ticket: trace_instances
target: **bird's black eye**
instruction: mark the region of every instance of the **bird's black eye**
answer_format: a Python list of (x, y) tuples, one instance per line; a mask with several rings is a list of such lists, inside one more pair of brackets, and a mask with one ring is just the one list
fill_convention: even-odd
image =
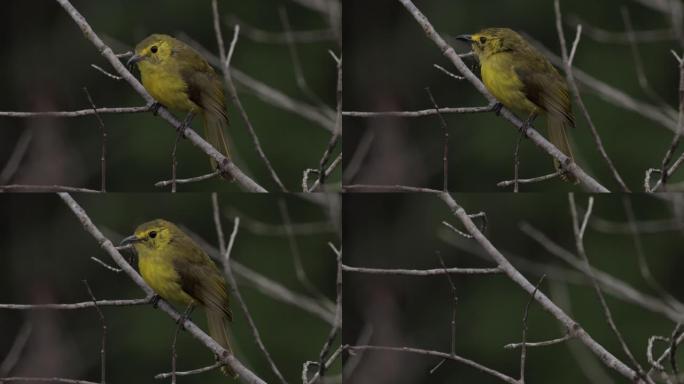
[(480, 44), (484, 44), (486, 41), (487, 40), (486, 37), (482, 36), (479, 39)]
[(157, 53), (158, 49), (156, 45), (153, 45), (150, 49), (151, 52), (153, 53)]
[(155, 238), (157, 236), (157, 232), (155, 231), (150, 231), (149, 233), (149, 237), (151, 238)]

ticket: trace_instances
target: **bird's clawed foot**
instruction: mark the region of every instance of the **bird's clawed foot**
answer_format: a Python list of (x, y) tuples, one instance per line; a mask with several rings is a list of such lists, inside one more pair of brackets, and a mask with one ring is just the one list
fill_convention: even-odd
[(492, 110), (494, 111), (497, 116), (499, 116), (502, 108), (503, 107), (502, 103), (497, 102), (492, 106)]
[(177, 319), (176, 323), (180, 329), (185, 330), (186, 330), (184, 324), (187, 319), (189, 319), (190, 315), (194, 309), (194, 303), (190, 303), (182, 315)]
[(531, 114), (524, 122), (522, 126), (519, 129), (521, 135), (526, 138), (528, 137), (527, 133), (528, 129), (532, 127), (532, 123), (533, 123), (537, 116), (536, 114)]
[(156, 294), (152, 296), (149, 301), (155, 309), (158, 307), (158, 303), (160, 299), (160, 296)]
[(153, 102), (155, 103), (150, 104), (149, 109), (153, 114), (155, 116), (159, 115), (158, 114), (158, 111), (161, 106), (162, 105), (158, 102)]
[(182, 136), (184, 138), (186, 137), (184, 133), (186, 128), (189, 128), (192, 121), (195, 115), (194, 113), (190, 112), (189, 112), (184, 119), (181, 125), (177, 128), (178, 134)]

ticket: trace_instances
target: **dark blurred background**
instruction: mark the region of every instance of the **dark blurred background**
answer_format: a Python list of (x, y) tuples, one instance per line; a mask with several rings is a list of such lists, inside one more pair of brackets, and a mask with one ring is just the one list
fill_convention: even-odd
[[(320, 115), (317, 122), (285, 110), (261, 99), (234, 74), (239, 95), (257, 133), (263, 149), (286, 186), (292, 190), (300, 190), (303, 169), (316, 168), (330, 137), (334, 120), (336, 65), (327, 50), (340, 54), (336, 25), (329, 20), (328, 13), (303, 6), (306, 1), (259, 0), (243, 2), (219, 1), (224, 42), (228, 46), (233, 34), (233, 25), (238, 22), (242, 29), (231, 64), (234, 69), (314, 109)], [(95, 64), (110, 72), (115, 72), (57, 2), (31, 1), (11, 1), (4, 8), (5, 21), (0, 27), (0, 83), (4, 84), (0, 98), (0, 111), (41, 111), (89, 109), (90, 105), (83, 88), (87, 87), (97, 107), (144, 106), (143, 99), (124, 81), (112, 80), (89, 65)], [(2, 180), (0, 184), (59, 184), (100, 189), (100, 129), (95, 115), (76, 118), (0, 118), (0, 163), (4, 166), (23, 135), (30, 136), (29, 146), (15, 174)], [(151, 33), (166, 33), (187, 41), (193, 40), (216, 56), (218, 52), (210, 1), (131, 1), (95, 2), (77, 0), (72, 3), (84, 16), (95, 31), (117, 53), (126, 52)], [(176, 134), (169, 124), (149, 113), (137, 114), (102, 115), (107, 131), (107, 186), (110, 191), (155, 191), (154, 182), (171, 178), (171, 153)], [(230, 123), (229, 134), (234, 146), (234, 159), (245, 172), (270, 191), (276, 187), (248, 135), (246, 126), (234, 107), (227, 100)], [(209, 172), (207, 156), (187, 141), (181, 141), (178, 150), (178, 178), (202, 175)], [(308, 41), (297, 38), (296, 48), (303, 75), (314, 97), (298, 86), (281, 16), (281, 11), (285, 11), (293, 34), (308, 33)], [(182, 185), (180, 191), (237, 190), (237, 186), (218, 180)], [(192, 126), (201, 132), (201, 120), (197, 117)], [(339, 170), (329, 181), (339, 181)]]
[[(589, 334), (623, 362), (628, 361), (605, 318), (596, 293), (585, 277), (548, 252), (518, 228), (523, 223), (527, 223), (570, 252), (576, 253), (567, 196), (560, 194), (457, 194), (453, 197), (470, 215), (482, 211), (487, 215), (486, 236), (533, 285), (546, 273), (540, 289), (583, 326)], [(357, 267), (423, 269), (440, 268), (439, 251), (447, 267), (494, 267), (493, 263), (474, 240), (463, 238), (440, 223), (446, 221), (458, 228), (464, 228), (436, 196), (399, 194), (345, 194), (344, 203), (345, 264)], [(422, 348), (450, 353), (453, 294), (447, 277), (384, 276), (344, 272), (344, 326), (343, 343)], [(503, 345), (521, 341), (523, 312), (530, 296), (504, 275), (452, 275), (457, 295), (455, 353), (514, 377), (519, 377), (520, 350), (503, 349)], [(681, 301), (684, 297), (680, 274), (684, 265), (681, 257), (683, 225), (681, 196), (665, 195), (661, 197), (629, 196), (637, 220), (645, 257), (655, 280), (670, 294)], [(647, 294), (662, 297), (641, 277), (633, 236), (629, 233), (622, 196), (596, 196), (593, 213), (585, 238), (586, 251), (593, 266)], [(441, 359), (405, 353), (367, 351), (358, 359), (345, 355), (345, 370), (355, 367), (344, 382), (357, 384), (478, 383), (497, 383), (502, 382), (472, 367), (448, 361), (433, 373), (428, 373)], [(526, 382), (545, 383), (624, 383), (629, 382), (604, 366), (594, 354), (576, 340), (552, 346), (528, 349)], [(647, 339), (653, 335), (669, 336), (676, 325), (665, 317), (606, 293), (607, 302), (617, 325), (641, 366), (649, 367), (646, 357)], [(531, 303), (528, 321), (528, 341), (547, 340), (563, 336), (559, 323), (536, 303)], [(577, 206), (582, 210), (587, 207), (587, 195), (576, 195)], [(666, 345), (655, 343), (654, 355), (659, 357)], [(473, 220), (482, 227), (481, 219)], [(680, 367), (684, 360), (679, 353)]]
[[(405, 8), (397, 0), (353, 1), (344, 3), (343, 33), (345, 46), (344, 111), (420, 110), (433, 108), (425, 88), (429, 87), (440, 107), (483, 106), (487, 100), (466, 80), (454, 80), (432, 66), (437, 64), (459, 75)], [(561, 1), (566, 39), (571, 46), (575, 35), (576, 23), (581, 22), (584, 28), (573, 66), (641, 101), (654, 105), (672, 127), (676, 126), (678, 64), (669, 50), (681, 53), (682, 47), (672, 32), (671, 15), (653, 9), (642, 4), (678, 5), (678, 1), (647, 2), (634, 0), (607, 0), (603, 1)], [(400, 184), (441, 188), (443, 135), (439, 117), (431, 116), (418, 118), (344, 118), (344, 184)], [(455, 191), (502, 191), (495, 183), (513, 178), (514, 149), (519, 135), (511, 124), (491, 113), (478, 114), (444, 114), (449, 130), (449, 189)], [(508, 2), (432, 0), (414, 2), (444, 38), (478, 31), (487, 27), (509, 27), (532, 37), (559, 56), (560, 47), (555, 25), (553, 1), (527, 0)], [(628, 185), (632, 190), (642, 190), (645, 170), (658, 166), (672, 139), (672, 131), (663, 125), (634, 112), (617, 107), (581, 86), (583, 99), (603, 140), (605, 148)], [(618, 189), (596, 147), (587, 122), (574, 104), (577, 126), (571, 134), (578, 163), (609, 189)], [(654, 92), (668, 104), (664, 109), (640, 88), (630, 46), (626, 39), (621, 7), (627, 8), (635, 31), (655, 31), (655, 41), (639, 42), (638, 47), (648, 80)], [(520, 178), (544, 175), (553, 171), (551, 158), (528, 140), (523, 140), (520, 150)], [(521, 186), (521, 191), (574, 190), (579, 188), (557, 180)], [(470, 47), (453, 39), (449, 41), (457, 52), (468, 52)], [(479, 68), (473, 58), (466, 58), (467, 63), (479, 77)], [(538, 118), (534, 127), (545, 133), (545, 118)], [(673, 182), (682, 180), (682, 175), (675, 175)]]
[[(334, 315), (336, 263), (328, 242), (340, 248), (338, 196), (321, 195), (314, 198), (280, 195), (218, 194), (226, 240), (233, 229), (233, 216), (240, 215), (241, 223), (232, 254), (233, 261), (318, 304), (325, 316), (312, 313), (264, 294), (234, 269), (240, 290), (261, 334), (262, 339), (281, 371), (290, 382), (301, 380), (302, 364), (308, 360), (316, 360), (332, 326), (328, 322)], [(0, 226), (0, 303), (68, 303), (89, 301), (90, 297), (82, 281), (86, 279), (98, 299), (142, 298), (145, 294), (123, 273), (114, 273), (89, 259), (96, 257), (109, 264), (114, 264), (57, 195), (0, 195), (0, 210), (5, 218)], [(0, 310), (0, 363), (4, 360), (15, 338), (26, 324), (32, 325), (32, 331), (15, 367), (1, 376), (51, 376), (99, 380), (101, 323), (93, 308), (81, 310)], [(167, 315), (149, 305), (130, 307), (102, 307), (107, 327), (107, 382), (152, 382), (154, 374), (171, 371), (171, 347), (176, 325)], [(103, 196), (74, 196), (100, 230), (116, 244), (125, 236), (132, 234), (137, 225), (155, 218), (166, 218), (198, 236), (207, 251), (218, 244), (209, 194), (110, 194)], [(239, 304), (233, 299), (233, 345), (239, 359), (268, 382), (278, 382), (255, 343)], [(186, 332), (180, 332), (177, 343), (177, 370), (186, 370), (214, 364), (213, 354)], [(296, 248), (301, 257), (303, 267), (312, 285), (325, 298), (319, 300), (296, 276), (290, 242), (281, 212), (283, 205), (289, 214)], [(189, 383), (224, 383), (232, 381), (215, 371), (187, 377), (178, 380)], [(200, 309), (191, 316), (205, 330), (207, 320)], [(339, 372), (340, 361), (331, 370), (332, 377)]]

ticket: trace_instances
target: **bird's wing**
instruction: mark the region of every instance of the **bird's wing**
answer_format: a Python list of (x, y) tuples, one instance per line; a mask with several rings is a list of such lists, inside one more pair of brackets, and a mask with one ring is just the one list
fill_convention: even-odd
[(229, 320), (232, 320), (232, 315), (228, 305), (228, 298), (224, 281), (218, 269), (213, 262), (203, 251), (193, 244), (185, 249), (180, 250), (185, 257), (175, 257), (173, 260), (173, 265), (180, 278), (180, 283), (182, 290), (203, 305), (221, 310), (226, 315)]
[(536, 105), (548, 113), (561, 116), (569, 122), (569, 125), (574, 126), (574, 118), (571, 112), (571, 105), (567, 86), (565, 81), (552, 65), (543, 58), (536, 58), (538, 59), (526, 61), (524, 66), (518, 64), (514, 69), (524, 86), (523, 91), (526, 97)]
[(182, 69), (180, 73), (184, 81), (187, 85), (187, 90), (189, 99), (202, 108), (205, 112), (228, 119), (226, 112), (224, 95), (222, 82), (211, 66), (198, 55), (188, 60), (193, 64)]

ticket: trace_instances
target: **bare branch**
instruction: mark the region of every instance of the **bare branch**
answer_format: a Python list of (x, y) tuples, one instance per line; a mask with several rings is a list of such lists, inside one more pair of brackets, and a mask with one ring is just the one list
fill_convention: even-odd
[[(0, 111), (0, 117), (32, 118), (53, 117), (79, 117), (95, 115), (95, 111), (92, 109), (87, 109), (71, 111), (56, 111), (34, 112), (24, 112)], [(99, 108), (96, 111), (101, 114), (114, 114), (137, 113), (149, 112), (150, 108), (148, 104), (147, 106), (133, 107), (121, 107)]]
[[(377, 112), (345, 111), (341, 112), (343, 116), (356, 117), (421, 117), (435, 115), (439, 113), (433, 108), (429, 109), (413, 111), (381, 111)], [(492, 111), (494, 104), (480, 107), (443, 107), (439, 109), (440, 112), (447, 114), (453, 113), (457, 114), (464, 113), (483, 113)]]
[(342, 270), (348, 272), (383, 275), (394, 275), (417, 276), (428, 276), (456, 274), (471, 275), (494, 274), (499, 274), (503, 272), (500, 268), (439, 268), (422, 270), (416, 269), (382, 269), (376, 268), (354, 267), (342, 264)]

